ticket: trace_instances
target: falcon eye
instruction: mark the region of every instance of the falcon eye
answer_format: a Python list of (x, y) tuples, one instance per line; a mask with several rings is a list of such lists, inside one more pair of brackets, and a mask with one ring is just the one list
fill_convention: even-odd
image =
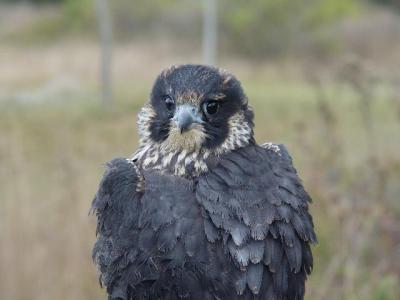
[(216, 101), (208, 101), (203, 104), (203, 109), (207, 116), (208, 115), (213, 115), (217, 113), (219, 108), (219, 103)]
[(174, 110), (175, 106), (175, 101), (170, 97), (172, 96), (167, 95), (163, 97), (163, 99), (166, 105), (167, 110), (171, 111)]

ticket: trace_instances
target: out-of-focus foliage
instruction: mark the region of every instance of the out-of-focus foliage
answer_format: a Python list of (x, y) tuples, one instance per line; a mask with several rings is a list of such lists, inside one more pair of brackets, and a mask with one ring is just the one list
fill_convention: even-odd
[[(253, 0), (250, 6), (247, 0), (218, 0), (219, 20), (219, 47), (231, 53), (243, 54), (247, 56), (258, 57), (306, 52), (331, 53), (336, 49), (337, 41), (325, 30), (328, 26), (344, 17), (355, 14), (360, 10), (362, 0)], [(200, 44), (201, 38), (202, 6), (201, 0), (150, 0), (141, 2), (126, 0), (109, 0), (114, 26), (115, 38), (126, 40), (139, 36), (146, 38), (153, 36), (175, 39), (184, 39), (189, 42)], [(67, 31), (77, 30), (81, 33), (96, 33), (96, 17), (95, 0), (64, 0), (62, 6), (65, 13), (61, 21)]]
[(128, 0), (115, 0), (111, 2), (112, 6), (112, 12), (114, 23), (116, 30), (117, 37), (125, 40), (137, 36), (147, 37), (156, 35), (166, 37), (171, 36), (171, 39), (180, 38), (180, 37), (187, 38), (192, 40), (201, 38), (201, 1), (195, 0), (151, 0), (143, 2), (138, 6), (136, 2)]
[(74, 27), (80, 29), (93, 30), (96, 24), (95, 19), (95, 0), (63, 0), (64, 3), (65, 15), (69, 24)]
[(307, 43), (319, 44), (320, 48), (326, 46), (326, 42), (320, 39), (319, 32), (326, 26), (342, 17), (355, 13), (359, 7), (358, 1), (352, 0), (313, 0), (309, 1), (303, 0), (254, 0), (250, 6), (247, 1), (238, 1), (222, 0), (220, 12), (222, 22), (222, 26), (225, 33), (224, 40), (232, 48), (250, 55), (260, 55), (273, 54), (297, 51)]
[(370, 0), (373, 2), (384, 5), (391, 6), (395, 7), (396, 8), (400, 9), (400, 1), (396, 0)]
[[(360, 7), (359, 0), (253, 0), (250, 6), (248, 1), (242, 0), (218, 0), (219, 18), (219, 44), (233, 52), (254, 56), (263, 56), (294, 52), (309, 45), (328, 51), (332, 50), (332, 40), (320, 33), (325, 27), (343, 17), (356, 13)], [(153, 0), (144, 2), (139, 6), (134, 1), (124, 0), (116, 0), (112, 2), (115, 24), (120, 37), (126, 38), (133, 34), (138, 35), (151, 35), (155, 33), (196, 40), (201, 39), (201, 26), (202, 10), (201, 1), (193, 0)]]

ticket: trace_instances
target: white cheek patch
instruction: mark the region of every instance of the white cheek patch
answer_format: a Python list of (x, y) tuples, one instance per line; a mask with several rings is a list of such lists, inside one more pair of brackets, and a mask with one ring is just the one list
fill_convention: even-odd
[(238, 112), (230, 117), (228, 122), (229, 130), (228, 135), (224, 142), (216, 150), (216, 154), (222, 154), (236, 149), (242, 147), (246, 146), (249, 142), (253, 133), (252, 134), (252, 129), (250, 125), (246, 120), (243, 112)]
[(147, 144), (150, 142), (150, 138), (151, 134), (150, 127), (152, 119), (154, 118), (156, 114), (151, 104), (147, 103), (146, 105), (142, 107), (138, 114), (138, 118), (137, 122), (138, 130), (140, 138), (140, 144), (142, 145)]

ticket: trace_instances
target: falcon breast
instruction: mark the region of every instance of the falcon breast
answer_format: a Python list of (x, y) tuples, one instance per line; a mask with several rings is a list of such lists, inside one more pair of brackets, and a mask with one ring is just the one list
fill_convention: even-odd
[(116, 158), (109, 163), (92, 206), (98, 217), (97, 231), (98, 239), (93, 250), (93, 258), (100, 271), (100, 283), (107, 287), (109, 299), (304, 299), (305, 281), (312, 269), (312, 254), (309, 246), (316, 242), (312, 219), (308, 211), (308, 206), (311, 200), (303, 187), (285, 147), (269, 143), (259, 146), (253, 138), (253, 114), (239, 81), (230, 73), (210, 66), (194, 65), (181, 65), (164, 70), (156, 79), (149, 100), (139, 112), (138, 123), (140, 138), (139, 148), (130, 159)]

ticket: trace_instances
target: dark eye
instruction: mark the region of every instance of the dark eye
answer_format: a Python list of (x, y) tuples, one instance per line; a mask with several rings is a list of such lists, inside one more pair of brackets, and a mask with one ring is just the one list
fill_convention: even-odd
[(216, 101), (208, 101), (203, 104), (203, 109), (207, 116), (208, 115), (213, 115), (217, 113), (219, 108), (219, 103)]
[(171, 111), (174, 110), (175, 106), (175, 103), (171, 96), (167, 95), (163, 97), (164, 101), (166, 105), (167, 110)]

